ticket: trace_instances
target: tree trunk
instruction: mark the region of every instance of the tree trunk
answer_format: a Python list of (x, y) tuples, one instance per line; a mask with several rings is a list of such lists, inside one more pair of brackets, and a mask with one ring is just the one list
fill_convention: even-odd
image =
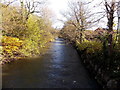
[(113, 37), (112, 39), (113, 35), (112, 37), (113, 27), (113, 22), (114, 16), (113, 18), (113, 13), (108, 14), (110, 15), (110, 18), (108, 20), (108, 29), (109, 27), (108, 32), (109, 33), (108, 40), (108, 53), (111, 58), (113, 50), (113, 44), (112, 46), (113, 40), (112, 41)]
[(113, 37), (111, 33), (108, 37), (108, 53), (110, 58), (112, 56), (113, 48), (113, 43), (111, 42), (113, 42), (112, 38), (113, 40), (112, 36)]
[(82, 32), (80, 32), (80, 43), (82, 43)]
[(114, 12), (111, 11), (111, 13), (109, 13), (110, 18), (109, 16), (108, 21), (108, 29), (109, 27), (108, 32), (108, 54), (109, 58), (108, 63), (108, 67), (110, 68), (112, 60), (114, 59), (112, 59), (113, 51), (113, 34), (112, 36), (113, 29), (113, 25), (114, 15), (113, 17), (114, 13)]

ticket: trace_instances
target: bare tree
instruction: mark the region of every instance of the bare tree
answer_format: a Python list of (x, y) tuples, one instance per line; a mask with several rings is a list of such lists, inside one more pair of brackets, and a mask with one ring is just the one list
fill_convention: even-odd
[(78, 0), (77, 1), (73, 1), (68, 3), (69, 11), (65, 13), (61, 14), (65, 17), (66, 17), (69, 22), (69, 24), (73, 25), (76, 29), (76, 40), (79, 38), (80, 43), (82, 43), (82, 38), (83, 34), (82, 36), (84, 30), (85, 30), (90, 27), (91, 23), (91, 19), (89, 18), (93, 15), (90, 15), (91, 11), (88, 10), (86, 6), (89, 4), (87, 3), (88, 4), (81, 2), (83, 1)]
[(43, 4), (45, 4), (45, 1), (41, 0), (38, 1), (32, 0), (33, 1), (29, 0), (25, 0), (25, 2), (22, 1), (24, 0), (20, 0), (22, 6), (24, 2), (25, 8), (27, 10), (26, 13), (26, 18), (25, 19), (27, 20), (30, 14), (36, 13), (40, 13), (40, 11), (39, 7)]
[(4, 3), (5, 5), (3, 6), (7, 7), (16, 2), (20, 2), (21, 11), (21, 15), (22, 15), (24, 19), (25, 17), (25, 20), (27, 20), (30, 14), (36, 13), (40, 13), (40, 6), (41, 6), (47, 2), (43, 0), (36, 1), (38, 0), (11, 0), (9, 1), (5, 1)]
[(11, 0), (7, 2), (6, 3), (6, 7), (7, 7), (13, 3), (17, 1), (18, 0)]

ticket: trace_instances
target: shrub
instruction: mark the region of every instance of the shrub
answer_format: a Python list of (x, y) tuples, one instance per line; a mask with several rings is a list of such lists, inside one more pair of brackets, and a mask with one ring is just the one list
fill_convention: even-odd
[(100, 52), (102, 49), (102, 43), (99, 41), (89, 41), (81, 43), (77, 42), (77, 45), (79, 50), (83, 50), (88, 47), (87, 52), (87, 53), (91, 53)]
[(21, 56), (20, 49), (22, 49), (23, 43), (23, 41), (18, 38), (14, 37), (3, 36), (2, 41), (2, 52), (1, 52), (3, 56), (2, 61), (5, 62), (9, 62), (14, 59), (22, 57)]

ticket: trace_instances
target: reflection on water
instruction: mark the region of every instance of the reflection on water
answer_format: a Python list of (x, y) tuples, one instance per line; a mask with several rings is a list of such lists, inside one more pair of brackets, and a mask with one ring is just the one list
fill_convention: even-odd
[(7, 88), (52, 88), (59, 87), (57, 88), (64, 87), (62, 88), (79, 87), (83, 87), (83, 88), (87, 87), (89, 88), (98, 87), (98, 86), (95, 80), (91, 79), (86, 71), (82, 65), (79, 59), (79, 57), (76, 51), (71, 45), (65, 43), (64, 39), (57, 38), (55, 42), (53, 42), (51, 47), (46, 53), (46, 54), (40, 57), (32, 59), (29, 59), (12, 62), (11, 64), (7, 64), (3, 66), (2, 76), (3, 82), (2, 80), (3, 86), (2, 84), (3, 88), (9, 87)]

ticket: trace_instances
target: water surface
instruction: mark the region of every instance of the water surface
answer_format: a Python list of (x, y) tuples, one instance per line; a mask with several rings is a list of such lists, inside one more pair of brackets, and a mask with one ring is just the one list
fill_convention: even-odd
[(52, 42), (52, 44), (50, 48), (46, 53), (46, 54), (37, 58), (31, 59), (21, 60), (13, 62), (9, 64), (3, 65), (2, 76), (2, 84), (3, 88), (98, 88), (99, 86), (95, 80), (91, 78), (86, 70), (83, 66), (80, 60), (79, 56), (74, 48), (69, 44), (65, 42), (65, 40), (59, 38), (55, 40), (57, 41)]

